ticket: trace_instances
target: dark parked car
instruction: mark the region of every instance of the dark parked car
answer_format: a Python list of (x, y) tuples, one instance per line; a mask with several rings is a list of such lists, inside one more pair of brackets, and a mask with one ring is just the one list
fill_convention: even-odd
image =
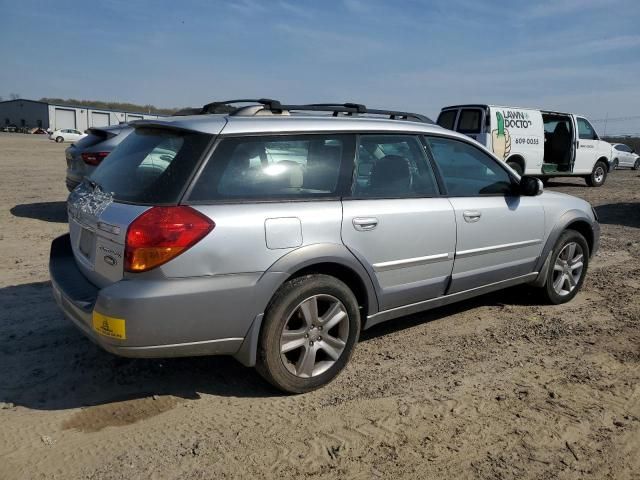
[(67, 165), (66, 186), (70, 192), (86, 177), (90, 175), (93, 171), (101, 162), (105, 158), (133, 131), (133, 128), (126, 124), (121, 125), (96, 128), (91, 128), (87, 131), (87, 135), (80, 140), (68, 147), (65, 151)]

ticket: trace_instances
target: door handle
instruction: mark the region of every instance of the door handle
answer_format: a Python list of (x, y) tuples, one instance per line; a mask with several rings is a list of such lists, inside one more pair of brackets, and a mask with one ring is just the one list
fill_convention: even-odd
[(479, 211), (472, 210), (468, 210), (463, 212), (463, 216), (466, 222), (470, 223), (474, 223), (480, 220), (481, 216), (481, 212)]
[(378, 219), (374, 217), (355, 217), (352, 221), (354, 228), (359, 231), (368, 231), (372, 230), (376, 228), (378, 224)]

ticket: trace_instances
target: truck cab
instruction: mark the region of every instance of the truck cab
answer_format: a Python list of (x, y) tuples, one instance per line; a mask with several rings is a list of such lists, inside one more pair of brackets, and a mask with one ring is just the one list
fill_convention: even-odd
[(482, 144), (519, 174), (536, 176), (545, 179), (562, 176), (579, 176), (584, 178), (591, 187), (603, 185), (609, 169), (609, 161), (611, 154), (611, 145), (600, 139), (595, 129), (587, 119), (575, 114), (516, 107), (509, 107), (490, 105), (471, 104), (446, 107), (442, 109), (437, 121), (440, 126), (465, 134)]

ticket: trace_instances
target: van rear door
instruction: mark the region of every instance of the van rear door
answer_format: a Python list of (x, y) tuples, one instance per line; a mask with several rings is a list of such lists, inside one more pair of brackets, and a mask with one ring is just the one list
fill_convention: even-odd
[(477, 107), (465, 107), (460, 110), (456, 126), (456, 131), (464, 134), (485, 145), (486, 145), (486, 139), (482, 136), (483, 132), (484, 118), (484, 109)]
[(442, 127), (462, 133), (472, 138), (485, 146), (489, 146), (488, 142), (490, 139), (486, 132), (487, 130), (484, 126), (488, 118), (485, 113), (485, 109), (479, 106), (470, 106), (468, 107), (463, 107), (443, 108), (439, 116), (437, 122)]

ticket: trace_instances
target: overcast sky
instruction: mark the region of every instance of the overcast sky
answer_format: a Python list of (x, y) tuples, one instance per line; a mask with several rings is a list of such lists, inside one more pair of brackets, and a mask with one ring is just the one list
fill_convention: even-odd
[[(271, 97), (290, 102), (352, 101), (374, 106), (422, 112), (434, 117), (443, 105), (475, 102), (530, 106), (583, 113), (594, 119), (640, 115), (640, 0), (566, 0), (536, 1), (414, 0), (410, 1), (356, 0), (313, 1), (309, 0), (155, 1), (102, 0), (98, 2), (0, 0), (0, 95), (6, 98), (12, 91), (26, 98), (63, 97), (124, 101), (168, 107), (200, 105), (215, 100), (242, 97)], [(640, 131), (640, 120), (637, 128), (610, 122), (610, 127)]]

